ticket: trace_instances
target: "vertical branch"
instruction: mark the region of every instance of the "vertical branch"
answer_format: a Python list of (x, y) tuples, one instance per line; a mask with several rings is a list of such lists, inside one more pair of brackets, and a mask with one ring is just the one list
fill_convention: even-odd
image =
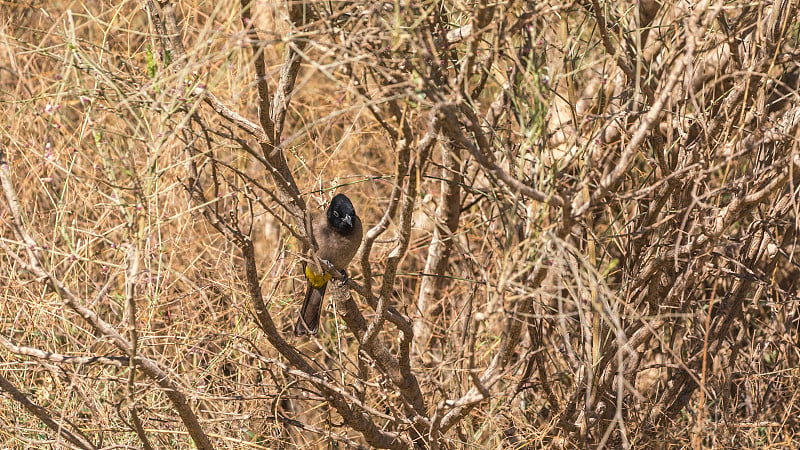
[(414, 335), (415, 344), (418, 354), (423, 355), (429, 344), (432, 334), (433, 324), (442, 310), (440, 303), (442, 291), (447, 282), (445, 276), (450, 263), (450, 257), (454, 244), (453, 239), (458, 227), (461, 210), (461, 186), (462, 180), (460, 147), (442, 142), (442, 173), (440, 185), (440, 198), (435, 212), (433, 236), (428, 249), (428, 254), (422, 276), (419, 295), (417, 301), (417, 310), (420, 315), (414, 324)]
[(406, 139), (400, 139), (397, 143), (395, 174), (394, 182), (388, 204), (383, 215), (378, 223), (367, 232), (362, 244), (358, 258), (360, 262), (362, 272), (364, 279), (364, 288), (368, 298), (372, 295), (372, 282), (373, 278), (369, 258), (374, 244), (377, 238), (387, 230), (396, 212), (402, 192), (402, 187), (407, 174), (410, 161), (411, 145)]
[(272, 103), (272, 108), (270, 114), (275, 126), (273, 134), (276, 145), (280, 142), (284, 126), (285, 120), (295, 83), (296, 78), (299, 72), (301, 60), (301, 54), (307, 44), (303, 41), (299, 40), (291, 40), (287, 46), (287, 52), (281, 72), (278, 85)]
[[(286, 112), (294, 85), (294, 81), (298, 73), (300, 58), (289, 43), (279, 83), (275, 93), (275, 100), (270, 101), (265, 59), (259, 36), (252, 22), (252, 2), (248, 0), (241, 0), (243, 26), (246, 28), (253, 56), (253, 64), (256, 73), (259, 99), (258, 103), (259, 119), (266, 138), (260, 144), (264, 156), (269, 165), (270, 174), (277, 188), (280, 200), (287, 208), (299, 229), (304, 230), (303, 224), (306, 207), (280, 144), (280, 138), (284, 124)], [(305, 15), (294, 12), (298, 8), (305, 10), (305, 0), (296, 2), (290, 2), (290, 16), (295, 27), (301, 26)]]
[(148, 439), (138, 413), (135, 389), (135, 381), (137, 370), (136, 362), (138, 349), (138, 344), (136, 294), (136, 286), (139, 275), (139, 271), (142, 230), (141, 225), (142, 217), (137, 214), (134, 220), (136, 229), (132, 230), (134, 232), (128, 251), (128, 265), (125, 284), (126, 294), (126, 313), (128, 317), (129, 339), (131, 346), (128, 361), (129, 374), (126, 388), (131, 418), (135, 430), (145, 450), (152, 450), (153, 448)]
[(162, 61), (172, 61), (176, 63), (176, 67), (181, 68), (185, 65), (185, 57), (186, 53), (178, 26), (173, 5), (167, 0), (147, 0), (147, 7), (159, 38), (163, 47), (162, 57)]
[(270, 97), (263, 46), (262, 45), (252, 19), (252, 7), (253, 5), (251, 0), (241, 0), (240, 3), (242, 8), (241, 13), (242, 24), (245, 29), (252, 53), (253, 59), (253, 64), (256, 75), (256, 82), (258, 94), (258, 110), (259, 120), (268, 140), (273, 146), (276, 141), (275, 124), (270, 115)]
[(606, 20), (600, 5), (599, 0), (591, 0), (592, 9), (597, 23), (603, 45), (607, 53), (613, 56), (616, 64), (625, 74), (630, 82), (636, 82), (636, 75), (626, 60), (622, 56), (624, 52), (620, 49), (615, 49), (609, 38)]
[(492, 2), (491, 4), (480, 2), (475, 10), (471, 19), (472, 30), (467, 39), (465, 54), (460, 66), (460, 71), (456, 83), (464, 96), (470, 95), (471, 90), (469, 85), (473, 71), (473, 67), (477, 53), (478, 45), (482, 36), (493, 17), (496, 4)]
[(431, 113), (427, 131), (418, 144), (416, 160), (409, 168), (400, 216), (400, 228), (397, 233), (397, 243), (391, 251), (384, 269), (384, 276), (375, 316), (361, 340), (362, 345), (367, 345), (372, 341), (381, 327), (385, 318), (394, 284), (398, 266), (408, 247), (411, 236), (411, 221), (415, 204), (416, 204), (417, 190), (423, 167), (427, 161), (432, 147), (436, 140), (436, 132), (438, 128), (438, 113), (435, 108)]

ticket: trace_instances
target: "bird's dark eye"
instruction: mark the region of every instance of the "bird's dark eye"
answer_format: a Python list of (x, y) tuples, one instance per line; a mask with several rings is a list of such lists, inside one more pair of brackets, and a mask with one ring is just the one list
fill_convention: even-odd
[(334, 217), (338, 217), (337, 218), (340, 216), (339, 212), (334, 210), (333, 213)]

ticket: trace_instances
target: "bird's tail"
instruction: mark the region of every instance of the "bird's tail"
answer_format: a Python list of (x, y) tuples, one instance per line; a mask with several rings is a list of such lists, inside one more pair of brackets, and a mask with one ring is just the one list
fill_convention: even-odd
[(320, 316), (323, 303), (323, 299), (327, 285), (326, 283), (319, 287), (315, 287), (309, 282), (307, 285), (307, 289), (304, 301), (300, 311), (300, 315), (295, 326), (295, 335), (300, 336), (308, 334), (316, 334), (318, 329)]

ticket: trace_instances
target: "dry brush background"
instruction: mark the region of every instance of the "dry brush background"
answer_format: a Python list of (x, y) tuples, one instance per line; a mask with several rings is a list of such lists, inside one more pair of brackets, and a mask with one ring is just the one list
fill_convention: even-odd
[[(718, 448), (796, 448), (800, 442), (800, 270), (799, 29), (796, 0), (750, 1), (497, 2), (429, 1), (360, 2), (38, 1), (0, 5), (0, 183), (0, 439), (6, 448)], [(310, 257), (306, 215), (323, 207), (335, 191), (349, 194), (367, 228), (364, 245), (350, 268), (349, 289), (331, 286), (319, 336), (300, 339), (290, 335), (304, 287), (299, 263)]]

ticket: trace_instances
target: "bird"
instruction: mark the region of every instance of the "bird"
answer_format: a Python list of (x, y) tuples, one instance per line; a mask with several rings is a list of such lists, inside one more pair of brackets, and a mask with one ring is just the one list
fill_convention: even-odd
[[(362, 223), (356, 212), (351, 200), (345, 195), (340, 193), (333, 197), (330, 204), (325, 213), (320, 212), (311, 216), (311, 231), (318, 247), (316, 255), (319, 259), (328, 261), (343, 274), (343, 284), (347, 279), (346, 268), (355, 255), (361, 243), (363, 235)], [(332, 278), (329, 273), (317, 273), (317, 265), (305, 263), (304, 268), (304, 274), (307, 280), (307, 287), (305, 296), (295, 328), (295, 335), (299, 336), (317, 333), (324, 296), (328, 281)]]

